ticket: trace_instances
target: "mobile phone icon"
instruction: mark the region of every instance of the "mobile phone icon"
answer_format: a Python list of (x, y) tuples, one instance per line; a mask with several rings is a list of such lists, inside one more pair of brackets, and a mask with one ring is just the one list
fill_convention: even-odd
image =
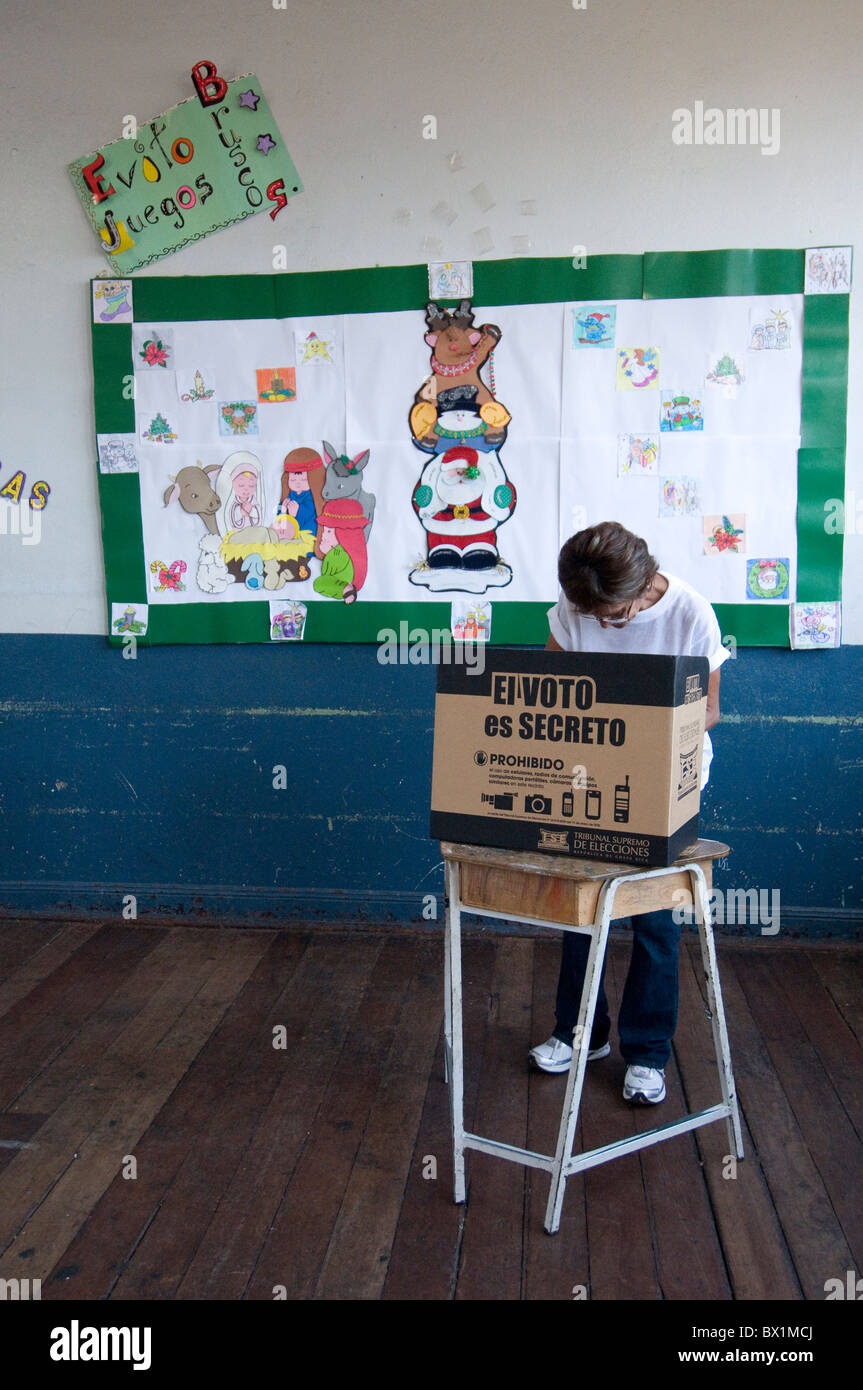
[(628, 823), (630, 807), (630, 790), (628, 774), (623, 784), (616, 785), (614, 791), (614, 823)]
[(585, 817), (588, 819), (599, 819), (601, 811), (601, 793), (597, 790), (590, 789), (586, 792), (585, 801)]

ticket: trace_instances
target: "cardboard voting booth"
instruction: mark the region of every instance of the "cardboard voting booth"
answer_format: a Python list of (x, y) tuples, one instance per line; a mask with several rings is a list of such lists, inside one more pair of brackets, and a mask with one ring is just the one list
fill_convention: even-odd
[(484, 652), (485, 663), (440, 665), (437, 680), (430, 836), (450, 841), (655, 867), (669, 865), (697, 838), (703, 741), (709, 668), (707, 658), (530, 651), (497, 647)]

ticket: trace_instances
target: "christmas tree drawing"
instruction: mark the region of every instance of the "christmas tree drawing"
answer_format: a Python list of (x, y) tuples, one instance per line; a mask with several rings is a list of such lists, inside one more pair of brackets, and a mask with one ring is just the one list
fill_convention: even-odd
[(178, 436), (171, 429), (169, 424), (161, 413), (157, 413), (151, 422), (149, 427), (144, 436), (149, 442), (157, 442), (172, 443)]
[(708, 380), (720, 385), (737, 385), (742, 383), (744, 379), (740, 366), (730, 354), (726, 353), (721, 356), (712, 370), (708, 375)]

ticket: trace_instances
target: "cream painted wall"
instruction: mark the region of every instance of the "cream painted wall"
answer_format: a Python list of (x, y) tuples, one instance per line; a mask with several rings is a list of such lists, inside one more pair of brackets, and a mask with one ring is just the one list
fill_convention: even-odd
[[(186, 249), (139, 274), (270, 273), (274, 242), (287, 246), (289, 271), (409, 263), (430, 259), (426, 237), (439, 238), (445, 256), (475, 257), (473, 232), (489, 228), (492, 260), (517, 254), (513, 238), (530, 237), (530, 255), (565, 255), (582, 242), (589, 253), (856, 243), (863, 253), (860, 92), (863, 10), (858, 0), (732, 0), (587, 0), (583, 10), (566, 0), (476, 0), (468, 5), (397, 0), (351, 5), (342, 0), (303, 0), (279, 11), (270, 0), (78, 1), (64, 5), (6, 0), (2, 21), (2, 323), (0, 370), (0, 480), (19, 467), (53, 486), (38, 546), (0, 534), (0, 632), (104, 633), (104, 586), (92, 433), (87, 280), (105, 266), (64, 167), (70, 160), (120, 135), (126, 113), (143, 121), (192, 94), (188, 73), (196, 59), (210, 57), (224, 76), (257, 73), (306, 186), (274, 223), (262, 215)], [(780, 109), (780, 149), (771, 157), (756, 147), (676, 146), (672, 141), (672, 112), (700, 100), (712, 106)], [(863, 504), (863, 420), (858, 381), (863, 330), (853, 301), (847, 488)], [(859, 534), (846, 536), (845, 641), (863, 644), (863, 514)], [(470, 191), (482, 182), (496, 201), (483, 213)], [(458, 215), (448, 228), (431, 210), (443, 201)], [(422, 138), (425, 115), (437, 117), (437, 140)], [(521, 200), (534, 200), (536, 215), (521, 214)]]

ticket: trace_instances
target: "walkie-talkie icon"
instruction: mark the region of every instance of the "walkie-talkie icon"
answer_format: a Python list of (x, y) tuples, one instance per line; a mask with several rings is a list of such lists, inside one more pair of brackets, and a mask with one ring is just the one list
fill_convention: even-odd
[(614, 823), (628, 823), (630, 806), (630, 794), (629, 779), (628, 774), (623, 784), (616, 785), (614, 791)]

